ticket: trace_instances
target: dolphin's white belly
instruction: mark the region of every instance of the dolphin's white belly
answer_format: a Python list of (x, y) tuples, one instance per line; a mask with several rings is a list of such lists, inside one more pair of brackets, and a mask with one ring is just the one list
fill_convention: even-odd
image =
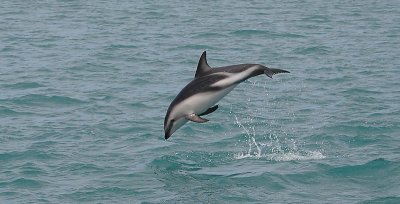
[(180, 110), (181, 110), (186, 114), (194, 113), (198, 115), (205, 112), (208, 109), (214, 105), (236, 87), (236, 84), (234, 84), (229, 87), (216, 91), (210, 91), (194, 95), (188, 98), (180, 104)]

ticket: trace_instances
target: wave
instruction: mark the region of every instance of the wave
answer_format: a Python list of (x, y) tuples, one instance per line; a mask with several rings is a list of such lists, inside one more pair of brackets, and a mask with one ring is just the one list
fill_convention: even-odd
[(367, 204), (382, 203), (393, 204), (400, 203), (400, 197), (393, 196), (389, 196), (387, 197), (383, 197), (373, 198), (373, 199), (360, 202), (358, 203), (363, 204)]
[(335, 167), (331, 168), (328, 172), (329, 174), (339, 176), (337, 175), (344, 176), (350, 176), (361, 177), (371, 175), (376, 175), (380, 173), (378, 172), (385, 172), (393, 170), (395, 170), (391, 168), (396, 168), (397, 165), (396, 162), (392, 162), (384, 159), (385, 158), (379, 158), (368, 162), (364, 164), (354, 165), (347, 165), (339, 167)]
[(38, 188), (42, 187), (47, 183), (45, 182), (32, 179), (23, 178), (19, 178), (11, 181), (0, 182), (0, 186), (7, 187), (11, 187), (9, 186), (16, 188)]
[(0, 115), (3, 116), (12, 116), (20, 114), (18, 112), (8, 108), (4, 107), (0, 107)]
[(36, 150), (26, 150), (24, 151), (12, 151), (0, 153), (0, 161), (3, 163), (16, 161), (15, 160), (40, 160), (45, 161), (49, 160), (56, 159), (58, 158), (59, 154)]

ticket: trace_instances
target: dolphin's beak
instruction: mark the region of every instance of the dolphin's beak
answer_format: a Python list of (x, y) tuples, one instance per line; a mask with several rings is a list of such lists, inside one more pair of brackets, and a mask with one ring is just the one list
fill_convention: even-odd
[(172, 135), (171, 128), (172, 130), (172, 125), (173, 125), (171, 121), (170, 123), (166, 129), (165, 130), (165, 140), (166, 140)]
[(168, 132), (166, 132), (165, 135), (165, 140), (166, 140), (172, 135)]

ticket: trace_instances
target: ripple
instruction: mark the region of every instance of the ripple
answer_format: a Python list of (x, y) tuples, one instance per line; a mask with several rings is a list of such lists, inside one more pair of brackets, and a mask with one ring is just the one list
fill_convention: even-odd
[[(132, 188), (130, 187), (128, 188), (116, 186), (112, 185), (114, 186), (93, 187), (89, 186), (85, 186), (71, 192), (67, 192), (63, 194), (61, 194), (61, 196), (71, 201), (73, 201), (73, 203), (82, 203), (83, 201), (96, 203), (101, 200), (101, 202), (112, 203), (119, 202), (122, 200), (128, 200), (126, 199), (133, 195), (138, 195), (139, 193)], [(120, 196), (124, 196), (124, 197), (116, 199), (116, 195)], [(128, 201), (122, 203), (129, 203), (133, 201), (131, 199), (130, 202)]]
[(216, 48), (213, 47), (208, 45), (202, 44), (188, 44), (190, 45), (179, 46), (173, 49), (176, 50), (183, 50), (181, 49), (186, 50), (212, 50)]
[(379, 94), (384, 93), (380, 91), (376, 91), (363, 88), (351, 88), (347, 89), (341, 92), (343, 93), (351, 95), (357, 94), (358, 96), (358, 94), (371, 95)]
[(135, 103), (130, 103), (129, 106), (131, 106), (133, 108), (139, 108), (148, 109), (149, 107), (149, 106), (141, 102), (133, 102)]
[(5, 85), (6, 88), (19, 89), (24, 89), (35, 88), (42, 87), (44, 86), (40, 84), (35, 82), (22, 82), (13, 84)]
[(129, 50), (130, 49), (134, 49), (138, 47), (134, 45), (122, 44), (112, 44), (114, 45), (110, 45), (105, 48), (105, 50), (109, 52), (118, 50), (125, 49)]
[(82, 163), (72, 163), (63, 166), (57, 169), (60, 171), (69, 171), (73, 172), (90, 173), (94, 173), (99, 172), (103, 170), (105, 170), (94, 164)]
[(263, 30), (247, 29), (242, 29), (244, 30), (239, 30), (231, 32), (231, 34), (239, 36), (244, 36), (261, 35), (273, 35), (273, 33), (269, 31)]
[(0, 161), (5, 162), (12, 162), (15, 160), (25, 160), (23, 159), (32, 160), (47, 160), (54, 159), (59, 155), (52, 153), (47, 153), (42, 151), (34, 150), (27, 150), (25, 151), (13, 151), (0, 153)]
[(197, 38), (203, 38), (207, 39), (212, 38), (224, 38), (228, 36), (220, 33), (206, 32), (208, 33), (201, 33), (196, 35)]
[(11, 109), (4, 107), (0, 107), (0, 115), (5, 116), (11, 116), (18, 115), (19, 113)]
[(302, 54), (306, 55), (313, 54), (328, 54), (330, 49), (329, 47), (325, 46), (312, 46), (308, 47), (305, 47), (293, 49), (296, 54)]
[(330, 21), (329, 17), (328, 17), (324, 15), (312, 15), (307, 17), (302, 19), (302, 21), (306, 21), (320, 23), (330, 22)]
[(242, 29), (244, 30), (239, 30), (231, 32), (230, 34), (240, 37), (246, 37), (255, 36), (280, 38), (304, 38), (305, 36), (300, 34), (285, 32), (275, 32), (266, 30), (248, 29)]
[(49, 96), (37, 94), (30, 94), (24, 96), (11, 99), (2, 99), (2, 101), (7, 101), (20, 105), (37, 105), (41, 106), (46, 105), (74, 105), (86, 103), (84, 101), (65, 96), (56, 96), (58, 95), (53, 96)]
[(22, 167), (20, 168), (21, 172), (22, 175), (31, 177), (32, 176), (45, 175), (46, 173), (43, 169), (36, 167), (34, 163), (29, 163), (27, 164), (26, 164)]
[(177, 156), (163, 156), (160, 158), (156, 159), (151, 162), (150, 167), (154, 169), (155, 170), (164, 172), (187, 171), (195, 171), (201, 169), (196, 163), (189, 160), (186, 160)]
[(359, 121), (361, 122), (354, 121), (356, 122), (337, 123), (337, 124), (326, 127), (326, 130), (330, 130), (334, 133), (338, 133), (342, 132), (350, 134), (358, 134), (353, 136), (357, 136), (361, 134), (375, 134), (391, 132), (397, 130), (398, 128), (397, 126), (390, 124), (392, 123), (387, 123), (383, 121), (382, 123), (372, 123), (374, 124), (364, 122)]

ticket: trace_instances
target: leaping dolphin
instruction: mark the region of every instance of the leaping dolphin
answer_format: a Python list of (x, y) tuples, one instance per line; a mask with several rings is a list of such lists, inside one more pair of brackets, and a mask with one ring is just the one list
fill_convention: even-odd
[(274, 74), (283, 73), (289, 73), (288, 71), (280, 69), (274, 69), (258, 64), (241, 64), (222, 67), (212, 68), (208, 65), (206, 58), (206, 51), (204, 51), (200, 57), (194, 79), (182, 89), (170, 105), (167, 111), (164, 121), (165, 141), (178, 129), (190, 120), (191, 121), (199, 123), (203, 123), (209, 121), (201, 116), (209, 114), (217, 110), (218, 105), (214, 105), (236, 87), (240, 83), (252, 77), (264, 74), (271, 78)]

